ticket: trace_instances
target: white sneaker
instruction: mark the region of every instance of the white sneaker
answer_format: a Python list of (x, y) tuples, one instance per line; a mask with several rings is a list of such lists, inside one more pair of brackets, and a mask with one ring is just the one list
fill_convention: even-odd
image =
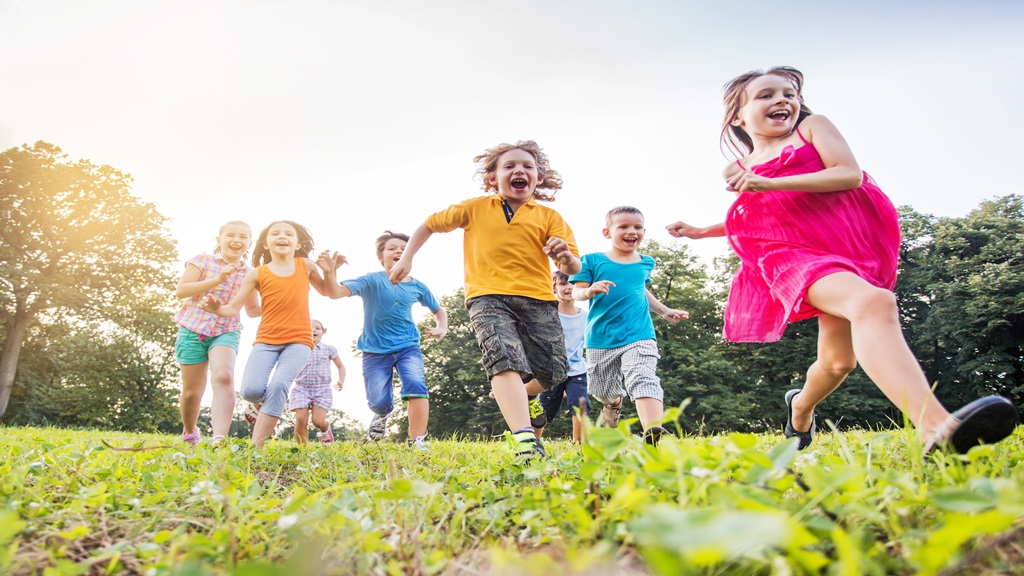
[(368, 436), (374, 441), (383, 439), (386, 433), (387, 422), (388, 414), (382, 415), (375, 414), (369, 425), (368, 432)]
[(409, 446), (416, 449), (421, 452), (425, 452), (429, 451), (429, 442), (426, 440), (427, 434), (424, 434), (413, 439), (409, 441)]

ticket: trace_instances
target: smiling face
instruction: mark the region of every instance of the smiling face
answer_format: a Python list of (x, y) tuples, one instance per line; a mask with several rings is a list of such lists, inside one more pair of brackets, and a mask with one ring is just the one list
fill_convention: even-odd
[(645, 236), (644, 218), (642, 214), (634, 212), (613, 213), (609, 218), (608, 227), (603, 230), (605, 237), (611, 239), (613, 250), (626, 254), (630, 254), (636, 251)]
[(384, 268), (385, 272), (389, 274), (396, 263), (401, 257), (407, 244), (406, 240), (399, 238), (390, 238), (384, 244), (379, 254), (379, 258)]
[(299, 245), (298, 235), (296, 229), (291, 225), (285, 222), (277, 222), (268, 227), (266, 241), (264, 246), (272, 255), (288, 255), (293, 256), (298, 249)]
[(573, 295), (572, 297), (573, 284), (559, 278), (558, 278), (553, 281), (553, 292), (560, 303), (569, 303), (574, 302)]
[(223, 226), (220, 230), (217, 240), (219, 251), (226, 261), (233, 263), (237, 263), (245, 256), (252, 242), (251, 235), (251, 229), (246, 225), (238, 223), (230, 223)]
[(786, 136), (792, 132), (798, 120), (801, 105), (799, 92), (790, 79), (774, 74), (766, 74), (750, 81), (744, 92), (743, 103), (736, 116), (731, 121), (731, 125), (743, 129), (747, 134), (774, 137)]
[(536, 186), (544, 181), (539, 175), (536, 159), (531, 153), (520, 149), (512, 149), (502, 154), (499, 158), (495, 173), (490, 179), (491, 184), (497, 187), (498, 193), (514, 210), (526, 203), (533, 197)]

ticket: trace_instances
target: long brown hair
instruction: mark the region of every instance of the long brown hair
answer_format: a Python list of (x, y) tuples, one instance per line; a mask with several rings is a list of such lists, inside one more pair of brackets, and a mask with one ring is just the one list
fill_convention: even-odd
[(269, 230), (274, 225), (280, 223), (288, 224), (295, 229), (298, 241), (298, 246), (295, 252), (295, 257), (308, 257), (313, 250), (314, 246), (313, 239), (310, 233), (304, 226), (292, 221), (282, 220), (272, 222), (262, 230), (255, 244), (252, 265), (256, 267), (269, 262), (272, 260), (269, 250), (265, 247)]
[(752, 80), (765, 75), (776, 75), (788, 80), (793, 84), (800, 102), (800, 109), (796, 125), (812, 114), (811, 110), (804, 104), (802, 89), (804, 78), (802, 72), (794, 68), (786, 66), (778, 66), (763, 70), (754, 70), (743, 74), (729, 81), (723, 88), (724, 95), (723, 100), (725, 111), (720, 140), (720, 147), (726, 156), (732, 155), (737, 159), (744, 157), (754, 150), (751, 138), (741, 127), (732, 125), (733, 120), (738, 116), (740, 110), (745, 103), (746, 88)]
[(488, 149), (482, 154), (475, 157), (474, 161), (478, 166), (476, 173), (482, 177), (483, 181), (482, 189), (490, 193), (498, 188), (489, 181), (496, 173), (500, 156), (506, 152), (517, 149), (530, 153), (536, 161), (539, 177), (543, 180), (537, 186), (534, 192), (534, 197), (540, 201), (554, 201), (555, 194), (562, 186), (561, 176), (554, 170), (550, 168), (549, 160), (537, 143), (531, 139), (526, 141), (519, 141), (514, 144), (504, 143)]

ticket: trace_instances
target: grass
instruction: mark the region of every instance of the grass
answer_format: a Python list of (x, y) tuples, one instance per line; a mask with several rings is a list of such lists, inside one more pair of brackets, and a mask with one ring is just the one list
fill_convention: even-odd
[(591, 429), (585, 447), (549, 440), (549, 459), (521, 465), (510, 456), (504, 442), (433, 441), (425, 454), (398, 443), (343, 442), (300, 449), (290, 442), (272, 441), (260, 452), (241, 440), (191, 448), (168, 436), (29, 428), (4, 428), (0, 430), (0, 572), (14, 574), (288, 574), (792, 574), (1024, 574), (1024, 428), (999, 445), (974, 448), (965, 458), (941, 454), (923, 457), (911, 431), (824, 433), (803, 453), (779, 435), (734, 434), (714, 437), (667, 438), (658, 448), (646, 446), (623, 429)]

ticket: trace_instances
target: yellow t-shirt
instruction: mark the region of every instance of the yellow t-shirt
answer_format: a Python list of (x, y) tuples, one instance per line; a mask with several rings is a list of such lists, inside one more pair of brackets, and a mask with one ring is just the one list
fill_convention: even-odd
[(501, 197), (495, 193), (466, 200), (429, 216), (424, 225), (433, 232), (449, 232), (461, 227), (464, 231), (464, 249), (465, 291), (467, 299), (488, 294), (515, 295), (550, 301), (556, 300), (551, 287), (552, 259), (543, 251), (548, 238), (557, 237), (566, 241), (575, 257), (579, 255), (572, 230), (557, 211), (539, 204), (533, 199), (519, 208), (507, 223)]

